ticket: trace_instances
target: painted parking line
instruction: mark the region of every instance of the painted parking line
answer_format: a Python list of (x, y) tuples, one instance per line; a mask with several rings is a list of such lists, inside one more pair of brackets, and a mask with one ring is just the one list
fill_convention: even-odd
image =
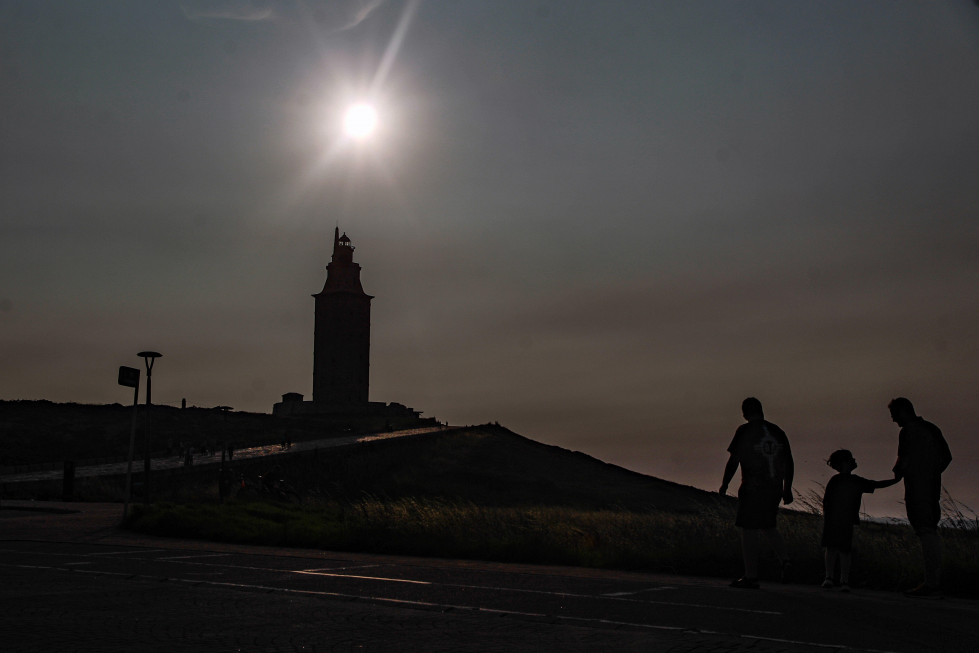
[[(852, 651), (856, 653), (895, 653), (890, 651), (872, 649), (852, 648), (845, 645), (796, 640), (782, 639), (732, 632), (705, 630), (651, 623), (629, 622), (589, 617), (581, 617), (490, 608), (470, 605), (440, 603), (317, 590), (294, 589), (265, 585), (177, 578), (165, 578), (164, 581), (195, 586), (222, 587), (239, 590), (364, 601), (382, 604), (428, 609), (436, 609), (444, 612), (457, 611), (549, 620), (555, 623), (582, 625), (625, 627), (648, 630), (668, 631), (690, 635), (708, 635), (754, 641), (766, 641), (819, 648)], [(160, 581), (160, 577), (93, 570), (73, 570), (72, 573), (125, 577), (129, 579)], [(44, 569), (64, 572), (64, 568), (0, 563), (0, 567), (13, 567), (29, 569)]]
[(647, 588), (638, 590), (622, 592), (616, 592), (603, 594), (603, 596), (612, 598), (637, 595), (638, 594), (657, 591), (674, 590), (678, 588), (670, 586), (659, 586), (657, 587)]
[(363, 576), (350, 574), (341, 574), (322, 571), (290, 570), (276, 570), (286, 573), (341, 578), (348, 578), (358, 580), (380, 581), (382, 582), (412, 584), (423, 585), (436, 585), (436, 583), (425, 581), (384, 577)]
[(771, 642), (784, 644), (801, 645), (838, 650), (845, 650), (858, 651), (861, 653), (895, 653), (891, 651), (872, 649), (855, 649), (842, 644), (830, 644), (816, 643), (807, 641), (768, 637), (749, 635), (739, 635), (744, 639)]
[(341, 567), (333, 567), (313, 568), (300, 570), (305, 573), (328, 572), (333, 572), (354, 569), (376, 568), (382, 566), (377, 564), (369, 564), (365, 565), (356, 565)]
[(162, 552), (169, 551), (165, 549), (151, 549), (149, 550), (141, 549), (131, 550), (116, 551), (82, 554), (82, 555), (94, 557), (111, 556), (125, 555), (140, 554)]

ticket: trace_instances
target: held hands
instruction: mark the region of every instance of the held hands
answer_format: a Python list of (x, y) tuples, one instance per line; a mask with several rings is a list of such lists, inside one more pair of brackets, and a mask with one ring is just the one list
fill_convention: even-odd
[(791, 488), (785, 488), (783, 495), (783, 504), (787, 505), (792, 503), (794, 500), (793, 494)]

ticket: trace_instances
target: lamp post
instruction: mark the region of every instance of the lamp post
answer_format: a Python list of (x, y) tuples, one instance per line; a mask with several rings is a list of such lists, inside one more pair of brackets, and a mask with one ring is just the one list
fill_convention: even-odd
[(155, 360), (163, 355), (154, 351), (143, 351), (136, 354), (144, 359), (147, 373), (146, 376), (146, 412), (144, 438), (144, 503), (149, 504), (150, 487), (151, 447), (149, 410), (151, 403), (151, 376), (153, 365)]

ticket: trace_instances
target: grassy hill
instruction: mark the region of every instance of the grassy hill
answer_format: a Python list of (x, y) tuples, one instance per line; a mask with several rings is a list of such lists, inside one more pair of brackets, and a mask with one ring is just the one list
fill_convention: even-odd
[[(299, 455), (276, 462), (276, 474), (303, 497), (320, 497), (349, 501), (368, 495), (391, 499), (416, 498), (469, 502), (483, 506), (549, 505), (593, 509), (651, 510), (655, 509), (690, 512), (717, 503), (717, 496), (694, 488), (635, 473), (580, 453), (533, 441), (496, 425), (485, 425), (397, 439), (380, 441), (320, 452), (317, 456)], [(257, 475), (267, 472), (272, 462), (257, 461), (242, 468), (243, 473)]]
[[(313, 455), (296, 454), (235, 463), (235, 473), (255, 480), (272, 469), (304, 498), (328, 497), (347, 500), (367, 495), (395, 498), (412, 497), (467, 501), (486, 506), (545, 505), (637, 510), (660, 509), (687, 512), (718, 503), (716, 497), (698, 489), (635, 473), (580, 453), (536, 442), (494, 424), (423, 436), (368, 443)], [(55, 404), (48, 401), (0, 401), (0, 467), (46, 463), (58, 465), (65, 460), (124, 459), (128, 451), (133, 407), (112, 405)], [(277, 418), (269, 415), (200, 408), (181, 409), (165, 406), (151, 407), (153, 451), (176, 453), (179, 443), (214, 448), (227, 440), (237, 447), (280, 443), (286, 433), (293, 442), (350, 435), (350, 425), (311, 419)], [(207, 501), (218, 499), (216, 470), (196, 467), (167, 479), (164, 498), (183, 498)], [(76, 499), (114, 499), (116, 490), (103, 484), (88, 487), (79, 478)], [(139, 407), (136, 456), (142, 456), (145, 407)]]

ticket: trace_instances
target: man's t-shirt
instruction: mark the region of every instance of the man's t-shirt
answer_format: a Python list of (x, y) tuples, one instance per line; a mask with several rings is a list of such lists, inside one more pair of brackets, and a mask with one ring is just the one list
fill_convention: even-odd
[(939, 428), (935, 425), (917, 416), (900, 430), (898, 453), (899, 462), (894, 471), (914, 480), (936, 479), (945, 470), (951, 460), (949, 448)]
[(831, 478), (827, 484), (823, 500), (824, 519), (828, 522), (836, 523), (859, 524), (859, 511), (863, 493), (873, 493), (876, 488), (875, 482), (853, 474), (842, 474), (838, 473)]
[(737, 456), (740, 462), (742, 478), (742, 483), (752, 484), (765, 483), (781, 486), (785, 477), (787, 464), (791, 457), (790, 446), (786, 435), (779, 427), (765, 420), (751, 420), (738, 428), (728, 448), (728, 452)]

